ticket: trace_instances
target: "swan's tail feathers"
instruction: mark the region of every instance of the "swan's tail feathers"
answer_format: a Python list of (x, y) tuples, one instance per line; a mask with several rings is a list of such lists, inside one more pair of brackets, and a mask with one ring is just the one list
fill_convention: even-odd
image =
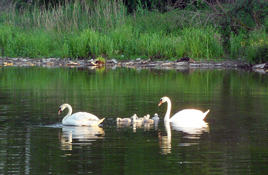
[(203, 120), (206, 116), (210, 111), (210, 109), (206, 111), (203, 116), (204, 116), (203, 118)]
[(105, 120), (105, 118), (103, 118), (99, 120), (95, 122), (94, 121), (94, 126), (97, 126)]

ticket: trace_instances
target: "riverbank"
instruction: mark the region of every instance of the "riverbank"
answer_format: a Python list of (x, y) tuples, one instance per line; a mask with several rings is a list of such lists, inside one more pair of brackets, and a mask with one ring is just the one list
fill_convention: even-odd
[(129, 68), (146, 69), (150, 68), (159, 69), (174, 69), (178, 70), (201, 69), (239, 69), (250, 70), (262, 73), (267, 73), (268, 67), (267, 63), (261, 64), (252, 65), (242, 60), (233, 61), (229, 60), (219, 61), (202, 60), (197, 61), (187, 57), (185, 57), (175, 61), (161, 61), (143, 60), (139, 58), (135, 60), (124, 61), (120, 60), (120, 61), (114, 59), (108, 60), (104, 62), (93, 60), (78, 60), (54, 58), (33, 59), (27, 58), (0, 58), (0, 66), (15, 66), (22, 67), (26, 66), (55, 67), (87, 67), (92, 69), (104, 67), (109, 68), (125, 67)]
[[(220, 58), (229, 59), (245, 58), (248, 62), (255, 63), (264, 62), (268, 61), (267, 52), (268, 37), (267, 32), (268, 23), (264, 13), (260, 16), (258, 15), (251, 18), (253, 11), (257, 10), (257, 4), (253, 5), (254, 9), (245, 11), (239, 16), (244, 16), (242, 19), (229, 12), (249, 8), (240, 7), (242, 3), (234, 3), (231, 7), (229, 3), (219, 7), (226, 7), (222, 14), (214, 11), (215, 4), (201, 8), (199, 12), (196, 7), (183, 9), (172, 9), (165, 11), (160, 11), (153, 9), (139, 8), (139, 10), (135, 9), (130, 14), (126, 10), (126, 4), (122, 1), (101, 1), (89, 3), (80, 1), (70, 2), (63, 4), (58, 4), (50, 8), (45, 8), (42, 6), (32, 6), (32, 3), (23, 3), (25, 8), (16, 8), (17, 3), (9, 10), (4, 14), (0, 16), (0, 56), (5, 57), (11, 57), (48, 58), (53, 57), (57, 58), (94, 59), (102, 56), (106, 58), (116, 58), (117, 60), (141, 57), (143, 59), (172, 60), (186, 56), (196, 59), (213, 59)], [(266, 6), (258, 4), (259, 10), (267, 11)], [(196, 3), (189, 3), (189, 7), (193, 5)], [(254, 25), (255, 21), (258, 21), (258, 25)], [(237, 19), (231, 23), (231, 19)], [(257, 11), (253, 14), (260, 14)], [(230, 7), (234, 8), (232, 11)]]

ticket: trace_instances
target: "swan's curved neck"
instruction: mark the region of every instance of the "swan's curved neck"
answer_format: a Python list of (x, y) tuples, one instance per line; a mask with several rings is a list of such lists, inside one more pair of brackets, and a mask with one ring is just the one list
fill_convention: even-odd
[(62, 119), (62, 123), (63, 122), (66, 120), (67, 120), (68, 117), (71, 116), (72, 112), (72, 107), (70, 105), (67, 104), (65, 105), (67, 109), (68, 107), (68, 112), (66, 116)]
[(171, 101), (168, 99), (166, 100), (167, 104), (167, 109), (164, 120), (166, 122), (168, 122), (170, 117), (171, 109)]

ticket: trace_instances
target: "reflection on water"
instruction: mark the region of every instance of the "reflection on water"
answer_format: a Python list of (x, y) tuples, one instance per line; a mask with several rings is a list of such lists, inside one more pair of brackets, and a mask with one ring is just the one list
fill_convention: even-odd
[[(0, 73), (0, 174), (217, 174), (267, 174), (268, 154), (268, 86), (267, 75), (233, 70), (200, 70), (183, 73), (176, 70), (140, 70), (120, 68), (115, 70), (105, 69), (101, 70), (73, 69), (29, 67), (25, 68), (13, 67), (1, 67)], [(207, 122), (194, 127), (177, 125), (172, 123), (168, 126), (164, 125), (163, 119), (166, 109), (157, 107), (159, 100), (163, 96), (169, 96), (173, 102), (172, 111), (177, 111), (188, 108), (211, 109), (210, 113), (205, 120)], [(73, 104), (74, 109), (91, 112), (102, 118), (106, 118), (101, 128), (64, 126), (54, 123), (61, 123), (62, 117), (56, 114), (59, 105), (66, 102)], [(117, 117), (123, 118), (135, 114), (154, 114), (157, 111), (160, 119), (158, 125), (117, 125), (115, 121)]]
[(192, 124), (191, 122), (184, 123), (176, 122), (172, 122), (171, 125), (173, 130), (180, 131), (184, 132), (190, 135), (199, 135), (203, 133), (204, 132), (209, 132), (209, 126), (207, 122), (203, 121), (199, 121)]
[(160, 144), (161, 152), (161, 154), (167, 155), (165, 154), (171, 153), (171, 133), (170, 122), (165, 122), (165, 128), (167, 135), (165, 136), (161, 136), (159, 140)]
[(60, 135), (61, 146), (62, 150), (72, 150), (72, 145), (79, 145), (81, 146), (86, 145), (90, 145), (95, 141), (98, 139), (103, 139), (105, 135), (103, 128), (96, 126), (87, 127), (85, 126), (64, 126), (63, 124), (62, 130), (61, 137)]
[[(174, 130), (174, 132), (179, 131), (181, 131), (185, 133), (184, 138), (184, 142), (180, 142), (178, 146), (190, 146), (198, 144), (198, 140), (204, 132), (209, 132), (209, 124), (203, 121), (191, 121), (193, 122), (187, 121), (189, 122), (166, 122), (164, 123), (166, 132), (168, 134), (165, 136), (161, 136), (160, 143), (161, 143), (160, 146), (162, 150), (161, 154), (166, 154), (171, 153), (171, 149), (172, 135), (171, 127), (172, 125), (172, 130)], [(192, 140), (196, 141), (194, 142), (190, 141)]]
[(198, 121), (188, 121), (190, 120), (183, 122), (164, 122), (165, 130), (165, 132), (161, 132), (158, 128), (159, 124), (159, 120), (157, 120), (154, 124), (144, 123), (121, 122), (117, 121), (116, 123), (117, 127), (117, 131), (120, 131), (124, 132), (129, 131), (127, 130), (131, 128), (134, 130), (131, 132), (136, 133), (138, 129), (139, 130), (147, 131), (148, 132), (152, 129), (158, 132), (159, 141), (159, 145), (161, 150), (161, 154), (165, 155), (169, 153), (172, 153), (172, 131), (175, 132), (182, 132), (184, 133), (182, 141), (179, 142), (178, 146), (188, 146), (197, 145), (200, 138), (203, 133), (209, 133), (209, 127), (208, 123), (202, 120)]
[(127, 128), (131, 126), (131, 122), (116, 122), (117, 128), (117, 130), (121, 130)]

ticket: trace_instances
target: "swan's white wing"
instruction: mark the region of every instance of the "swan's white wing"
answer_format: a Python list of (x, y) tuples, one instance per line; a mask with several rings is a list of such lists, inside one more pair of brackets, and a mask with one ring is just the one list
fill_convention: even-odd
[(186, 132), (190, 134), (200, 134), (205, 131), (206, 132), (208, 132), (208, 124), (205, 122), (203, 120), (210, 110), (209, 110), (204, 113), (202, 111), (194, 109), (185, 109), (181, 111), (180, 111), (173, 116), (169, 121), (171, 122), (172, 127), (174, 130)]
[(90, 120), (98, 120), (100, 119), (96, 116), (90, 113), (84, 112), (78, 112), (73, 114), (68, 118), (73, 118), (77, 120), (85, 121)]
[(169, 121), (171, 122), (186, 121), (201, 120), (205, 119), (203, 118), (205, 117), (203, 112), (199, 110), (193, 109), (185, 109), (183, 110), (182, 110), (177, 113), (173, 116), (171, 117)]
[(92, 114), (84, 112), (79, 112), (75, 113), (69, 117), (67, 119), (63, 124), (66, 125), (95, 125), (94, 123), (98, 122), (99, 120), (100, 119), (96, 116)]

